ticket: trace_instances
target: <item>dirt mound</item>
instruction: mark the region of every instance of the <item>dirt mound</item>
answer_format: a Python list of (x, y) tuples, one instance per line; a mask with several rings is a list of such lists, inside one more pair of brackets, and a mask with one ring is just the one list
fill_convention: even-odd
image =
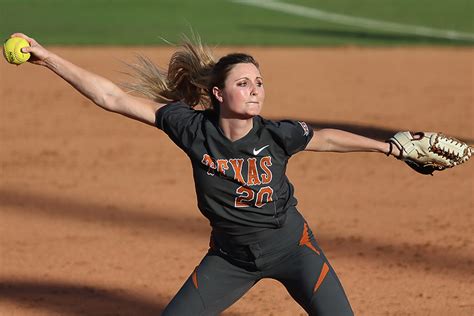
[[(197, 210), (190, 165), (186, 156), (161, 131), (100, 110), (50, 72), (32, 65), (12, 66), (2, 62), (0, 66), (1, 93), (0, 120), (0, 235), (0, 315), (149, 315), (159, 313), (193, 270), (207, 250), (209, 227)], [(295, 186), (300, 210), (309, 222), (327, 256), (338, 273), (357, 315), (474, 315), (474, 285), (473, 202), (474, 162), (432, 176), (419, 176), (402, 163), (379, 154), (330, 154), (300, 153), (290, 160), (288, 175)], [(254, 54), (262, 65), (267, 97), (263, 115), (269, 118), (295, 118), (304, 120), (316, 127), (331, 126), (382, 139), (399, 130), (441, 131), (474, 144), (472, 49), (426, 48), (361, 49), (357, 48), (319, 49), (233, 48)], [(172, 51), (160, 48), (52, 48), (57, 53), (84, 67), (118, 82), (124, 80), (120, 60), (131, 61), (135, 52), (144, 53), (162, 65), (166, 64)], [(224, 314), (229, 315), (298, 315), (304, 312), (277, 282), (264, 279)], [(223, 48), (217, 54), (231, 51)]]

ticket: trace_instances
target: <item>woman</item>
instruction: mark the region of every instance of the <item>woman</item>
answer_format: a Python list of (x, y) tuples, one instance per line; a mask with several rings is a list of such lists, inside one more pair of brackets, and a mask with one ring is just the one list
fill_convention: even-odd
[[(376, 152), (398, 156), (398, 149), (388, 144), (339, 130), (330, 129), (312, 130), (306, 123), (297, 121), (270, 121), (259, 116), (265, 99), (264, 81), (254, 58), (246, 54), (229, 54), (216, 62), (205, 47), (185, 41), (181, 49), (172, 56), (167, 72), (163, 73), (143, 57), (140, 64), (134, 67), (139, 81), (128, 86), (149, 98), (141, 98), (130, 95), (108, 80), (87, 71), (46, 50), (33, 39), (17, 32), (11, 36), (25, 38), (31, 46), (22, 50), (32, 55), (30, 62), (47, 67), (100, 107), (157, 127), (165, 132), (189, 157), (192, 164), (199, 209), (210, 221), (212, 228), (209, 251), (164, 311), (163, 315), (215, 315), (229, 307), (262, 278), (272, 278), (281, 282), (296, 301), (311, 315), (353, 315), (352, 310), (337, 276), (317, 244), (309, 227), (297, 209), (292, 186), (285, 174), (288, 159), (299, 151), (332, 152)], [(205, 110), (194, 110), (199, 105)]]

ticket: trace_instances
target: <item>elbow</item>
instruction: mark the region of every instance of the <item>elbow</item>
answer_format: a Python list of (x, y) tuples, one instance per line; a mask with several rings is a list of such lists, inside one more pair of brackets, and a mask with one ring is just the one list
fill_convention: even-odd
[(95, 100), (92, 101), (105, 110), (111, 112), (120, 112), (120, 101), (123, 93), (120, 89), (120, 91), (113, 91), (105, 93), (99, 97)]
[(104, 96), (99, 100), (100, 104), (98, 104), (100, 107), (107, 111), (111, 112), (115, 112), (117, 111), (116, 106), (117, 103), (114, 97), (112, 96), (107, 95), (105, 96)]
[(332, 129), (321, 129), (319, 130), (315, 130), (313, 138), (315, 139), (312, 150), (320, 152), (333, 152), (338, 151), (338, 145), (336, 137), (334, 137), (334, 130)]

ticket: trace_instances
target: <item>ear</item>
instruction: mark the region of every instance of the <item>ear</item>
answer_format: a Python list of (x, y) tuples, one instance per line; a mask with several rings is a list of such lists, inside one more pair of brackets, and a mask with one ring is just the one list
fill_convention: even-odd
[(215, 97), (218, 101), (222, 103), (223, 102), (222, 91), (217, 87), (213, 87), (212, 90), (212, 92)]

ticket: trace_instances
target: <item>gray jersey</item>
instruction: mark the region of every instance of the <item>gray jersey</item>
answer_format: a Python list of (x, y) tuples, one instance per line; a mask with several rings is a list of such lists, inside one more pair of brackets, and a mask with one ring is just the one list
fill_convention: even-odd
[(199, 209), (210, 221), (214, 231), (224, 231), (230, 235), (240, 235), (254, 232), (267, 228), (280, 227), (285, 221), (288, 208), (296, 205), (297, 201), (294, 196), (294, 189), (285, 174), (288, 160), (292, 155), (304, 149), (314, 134), (305, 122), (287, 120), (281, 121), (266, 120), (259, 116), (253, 117), (253, 129), (242, 138), (233, 142), (228, 139), (219, 128), (217, 115), (212, 111), (197, 111), (181, 102), (167, 104), (156, 112), (156, 126), (162, 130), (187, 154), (191, 161)]

